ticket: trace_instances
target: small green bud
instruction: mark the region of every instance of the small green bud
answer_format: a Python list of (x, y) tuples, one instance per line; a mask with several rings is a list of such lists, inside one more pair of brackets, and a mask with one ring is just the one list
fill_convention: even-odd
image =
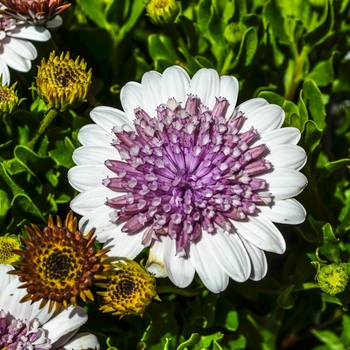
[(240, 42), (243, 36), (244, 32), (243, 28), (242, 27), (239, 23), (231, 23), (225, 28), (224, 33), (224, 37), (227, 41), (229, 43), (234, 45)]
[(15, 83), (10, 87), (8, 87), (8, 84), (2, 85), (2, 77), (0, 74), (0, 120), (3, 120), (11, 114), (24, 99), (19, 99), (17, 95), (17, 91), (15, 89), (17, 82)]
[(335, 264), (325, 265), (315, 261), (311, 264), (317, 269), (316, 278), (322, 291), (331, 295), (334, 295), (343, 292), (349, 280), (349, 276), (347, 274), (347, 270), (344, 264)]
[(161, 25), (172, 23), (174, 22), (176, 18), (179, 13), (180, 9), (176, 1), (174, 0), (151, 0), (146, 3), (146, 11), (151, 20), (154, 24)]

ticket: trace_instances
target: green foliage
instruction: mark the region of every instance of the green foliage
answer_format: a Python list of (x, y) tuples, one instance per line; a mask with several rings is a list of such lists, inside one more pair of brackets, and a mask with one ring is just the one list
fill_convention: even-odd
[[(350, 182), (349, 178), (350, 120), (350, 60), (344, 57), (350, 49), (350, 0), (298, 0), (294, 1), (272, 0), (196, 0), (178, 2), (182, 9), (174, 24), (158, 26), (151, 23), (144, 12), (144, 0), (76, 0), (65, 14), (63, 26), (53, 33), (53, 40), (45, 46), (38, 46), (39, 56), (33, 67), (53, 49), (71, 52), (71, 57), (81, 56), (93, 70), (93, 82), (88, 101), (75, 110), (57, 113), (34, 145), (30, 143), (46, 116), (45, 104), (28, 89), (34, 81), (33, 73), (12, 75), (18, 79), (19, 98), (26, 98), (17, 111), (0, 123), (0, 234), (19, 234), (24, 225), (34, 223), (43, 228), (50, 214), (67, 213), (69, 203), (76, 193), (68, 183), (67, 172), (73, 166), (72, 153), (80, 144), (77, 137), (80, 128), (90, 123), (89, 111), (97, 105), (120, 106), (119, 97), (120, 88), (128, 81), (139, 81), (145, 72), (152, 69), (160, 72), (172, 65), (181, 65), (191, 75), (203, 67), (216, 69), (220, 75), (235, 75), (240, 83), (239, 103), (257, 96), (282, 107), (285, 113), (284, 127), (297, 127), (301, 132), (300, 146), (307, 152), (308, 160), (302, 171), (308, 179), (308, 185), (297, 199), (302, 203), (308, 214), (306, 221), (296, 227), (279, 226), (288, 244), (285, 255), (267, 254), (269, 268), (267, 276), (262, 281), (239, 283), (232, 281), (224, 292), (216, 294), (197, 288), (200, 284), (197, 280), (187, 289), (193, 294), (186, 296), (169, 293), (160, 295), (162, 302), (154, 301), (147, 309), (143, 319), (128, 315), (122, 319), (99, 313), (98, 307), (99, 300), (89, 303), (89, 320), (82, 330), (96, 332), (103, 349), (191, 350), (278, 349), (350, 349), (349, 285), (343, 292), (333, 295), (322, 292), (316, 279), (317, 267), (340, 263), (350, 276)], [(159, 286), (172, 284), (168, 279), (158, 279)]]

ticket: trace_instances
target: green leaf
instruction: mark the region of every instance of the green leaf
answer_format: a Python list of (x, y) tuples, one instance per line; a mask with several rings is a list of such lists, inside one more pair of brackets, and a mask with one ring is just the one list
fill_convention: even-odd
[(4, 227), (4, 224), (6, 217), (8, 214), (11, 208), (11, 202), (8, 193), (2, 189), (0, 189), (0, 228)]
[(181, 58), (175, 48), (174, 48), (172, 40), (168, 36), (153, 34), (149, 36), (148, 43), (149, 50), (152, 58), (156, 64), (158, 60), (163, 60), (172, 64), (176, 64), (177, 61), (181, 61)]
[(15, 217), (31, 222), (36, 222), (39, 218), (44, 222), (46, 221), (41, 211), (26, 194), (19, 194), (14, 197), (14, 198), (11, 204), (12, 208), (12, 212)]
[(317, 63), (309, 74), (305, 77), (305, 81), (309, 79), (314, 81), (316, 85), (321, 86), (325, 86), (333, 82), (334, 78), (333, 61), (334, 53), (329, 59), (321, 61)]
[(237, 57), (232, 65), (232, 67), (240, 66), (244, 66), (245, 67), (249, 66), (253, 59), (257, 49), (258, 45), (258, 38), (256, 30), (254, 27), (249, 27), (251, 28), (247, 29), (243, 35), (239, 50)]
[(238, 315), (234, 305), (229, 300), (224, 298), (220, 298), (216, 304), (215, 317), (215, 324), (216, 324), (230, 331), (236, 331), (238, 327)]
[[(22, 193), (25, 191), (17, 185), (11, 178), (8, 173), (5, 169), (6, 169), (3, 163), (0, 163), (0, 179), (4, 182), (2, 183), (6, 184), (11, 191), (14, 196), (17, 194)], [(3, 185), (1, 183), (1, 180), (0, 183), (2, 186), (2, 189), (4, 189)]]
[(294, 306), (295, 302), (295, 300), (293, 296), (291, 294), (293, 291), (295, 286), (292, 284), (284, 287), (283, 288), (282, 292), (277, 299), (278, 305), (285, 309), (290, 309)]
[(86, 14), (99, 28), (103, 29), (108, 27), (109, 29), (109, 24), (106, 18), (106, 16), (104, 12), (104, 4), (102, 1), (98, 0), (80, 0), (79, 3), (83, 10)]
[(304, 148), (304, 149), (308, 155), (312, 153), (320, 143), (323, 133), (321, 129), (319, 129), (315, 122), (313, 120), (309, 120), (304, 124), (304, 129), (301, 136), (301, 141), (300, 139), (299, 145)]
[(329, 330), (318, 330), (314, 329), (310, 332), (318, 339), (327, 345), (327, 349), (330, 350), (346, 350), (343, 345), (342, 343), (336, 334)]
[(350, 331), (349, 333), (350, 325), (350, 316), (347, 314), (343, 314), (342, 327), (343, 328), (341, 336), (341, 340), (346, 350), (350, 348)]
[(329, 174), (339, 169), (345, 169), (350, 163), (350, 159), (346, 158), (347, 159), (340, 159), (336, 161), (330, 162), (328, 162), (325, 166), (325, 167)]
[(222, 349), (217, 342), (218, 340), (222, 339), (224, 335), (222, 333), (218, 332), (217, 333), (205, 336), (202, 337), (203, 341), (204, 348), (211, 348), (214, 350), (222, 350)]
[(215, 69), (216, 68), (212, 62), (210, 60), (203, 56), (195, 56), (195, 60), (201, 68), (211, 68)]
[(199, 350), (203, 349), (203, 342), (199, 334), (195, 333), (193, 334), (192, 334), (190, 338), (181, 344), (175, 349), (178, 350), (189, 350), (187, 349)]
[(313, 119), (320, 130), (324, 130), (327, 125), (325, 118), (326, 118), (326, 113), (324, 104), (321, 92), (313, 80), (306, 80), (303, 85), (303, 98), (308, 109)]
[(281, 107), (283, 106), (285, 99), (281, 96), (274, 92), (266, 91), (264, 91), (260, 93), (258, 97), (259, 97), (266, 99), (269, 103), (278, 105)]
[(322, 227), (323, 237), (323, 242), (322, 246), (319, 247), (319, 251), (328, 259), (335, 263), (339, 262), (339, 253), (340, 255), (338, 244), (338, 240), (335, 236), (332, 229), (331, 225), (328, 223)]

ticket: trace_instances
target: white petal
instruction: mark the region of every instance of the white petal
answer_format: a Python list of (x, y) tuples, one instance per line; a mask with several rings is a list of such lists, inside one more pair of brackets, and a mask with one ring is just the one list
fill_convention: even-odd
[[(98, 241), (104, 243), (113, 235), (120, 232), (120, 229), (116, 228), (118, 227), (110, 221), (111, 219), (110, 215), (115, 211), (109, 207), (105, 205), (101, 205), (103, 206), (98, 207), (82, 217), (79, 222), (79, 228), (82, 232), (87, 233), (94, 228), (96, 228), (96, 235)], [(71, 207), (74, 212), (75, 209), (71, 201)]]
[(203, 105), (207, 106), (211, 110), (214, 106), (216, 101), (216, 97), (219, 97), (220, 91), (220, 83), (218, 73), (213, 69), (209, 69), (203, 68), (198, 71), (193, 77), (190, 83), (190, 86), (188, 92), (198, 96), (200, 99)]
[(124, 125), (124, 130), (129, 131), (133, 131), (132, 122), (134, 118), (133, 113), (131, 119), (123, 112), (117, 109), (105, 106), (98, 106), (93, 109), (90, 113), (90, 118), (98, 125), (103, 129), (109, 133), (111, 133), (114, 126), (120, 126)]
[(223, 270), (233, 279), (239, 282), (244, 282), (249, 278), (251, 270), (250, 261), (249, 257), (239, 237), (236, 233), (232, 233), (224, 232), (220, 227), (216, 227), (216, 234), (210, 234), (203, 232), (201, 239), (205, 241), (207, 246), (211, 252), (211, 254), (217, 261)]
[(161, 84), (161, 89), (158, 93), (160, 92), (164, 101), (162, 102), (166, 104), (169, 98), (175, 98), (176, 101), (182, 103), (183, 108), (187, 99), (186, 95), (190, 84), (190, 79), (186, 71), (181, 67), (177, 66), (173, 66), (166, 69), (163, 73)]
[(288, 168), (296, 170), (300, 170), (305, 164), (307, 159), (306, 153), (303, 148), (298, 146), (289, 144), (284, 144), (286, 145), (281, 145), (269, 147), (270, 153), (264, 158), (271, 162), (274, 166), (282, 168)]
[[(67, 342), (63, 344), (65, 350), (78, 350), (91, 349), (95, 349), (99, 350), (100, 349), (100, 345), (96, 336), (92, 334), (85, 332), (81, 333), (78, 333)], [(56, 349), (58, 344), (55, 344)]]
[(100, 165), (104, 165), (106, 160), (121, 160), (118, 150), (113, 146), (106, 147), (100, 146), (84, 146), (77, 148), (74, 152), (72, 156), (74, 162), (78, 165), (89, 165), (87, 164), (94, 165), (92, 164)]
[[(121, 103), (126, 114), (130, 120), (136, 119), (135, 118), (134, 110), (140, 107), (148, 113), (152, 112), (151, 117), (154, 116), (154, 111), (146, 111), (143, 102), (142, 88), (141, 84), (134, 82), (128, 82), (121, 90), (120, 95)], [(155, 106), (154, 110), (157, 107)]]
[(140, 232), (132, 234), (128, 234), (124, 232), (121, 232), (122, 224), (119, 224), (115, 229), (113, 233), (104, 245), (102, 249), (107, 249), (111, 250), (107, 254), (108, 256), (122, 258), (120, 257), (124, 257), (132, 260), (145, 248), (142, 244), (142, 240), (143, 232)]
[(237, 99), (239, 90), (239, 85), (238, 81), (235, 77), (231, 76), (222, 76), (220, 79), (220, 97), (224, 97), (228, 100), (229, 104), (226, 113), (226, 117), (229, 118), (232, 114), (236, 106)]
[(268, 131), (280, 128), (283, 123), (285, 114), (280, 106), (272, 104), (264, 106), (245, 114), (246, 118), (241, 128), (240, 132), (244, 132), (251, 129), (252, 126), (255, 129), (261, 134)]
[(167, 272), (170, 279), (175, 285), (181, 288), (185, 288), (191, 283), (193, 279), (195, 274), (195, 270), (190, 261), (190, 259), (176, 255), (176, 241), (167, 236), (163, 240), (165, 245), (164, 250), (165, 252), (164, 257), (164, 261)]
[(2, 56), (0, 54), (0, 75), (2, 75), (2, 85), (9, 84), (10, 82), (10, 74), (9, 69), (6, 63), (2, 60)]
[(31, 61), (21, 56), (16, 52), (12, 50), (11, 49), (10, 45), (3, 45), (3, 52), (1, 56), (1, 59), (11, 68), (17, 71), (22, 72), (27, 72), (30, 70), (31, 66)]
[(152, 117), (156, 115), (156, 109), (160, 104), (168, 102), (163, 100), (162, 101), (161, 87), (161, 81), (162, 77), (160, 73), (155, 71), (149, 71), (151, 72), (146, 72), (143, 76), (141, 81), (143, 102), (144, 110)]
[[(208, 289), (214, 293), (219, 293), (224, 290), (227, 286), (229, 281), (229, 277), (224, 271), (213, 256), (204, 240), (200, 239), (199, 241), (190, 245), (190, 261), (193, 266), (197, 272), (200, 278), (203, 283)], [(209, 234), (204, 232), (201, 234)]]
[(112, 144), (112, 140), (116, 138), (113, 133), (109, 133), (104, 130), (99, 126), (95, 124), (88, 124), (90, 125), (86, 125), (81, 128), (78, 134), (78, 138), (80, 143), (85, 146), (101, 146), (108, 147)]
[(154, 275), (158, 278), (162, 278), (167, 277), (167, 272), (164, 263), (164, 241), (168, 239), (168, 237), (164, 237), (162, 236), (157, 240), (153, 240), (152, 245), (150, 249), (146, 265), (147, 270), (151, 273), (156, 274)]
[(14, 38), (10, 38), (10, 40), (8, 44), (10, 49), (14, 51), (19, 55), (24, 58), (30, 60), (34, 60), (37, 56), (37, 51), (35, 47), (31, 42)]
[(301, 173), (295, 170), (285, 168), (281, 168), (275, 167), (271, 172), (260, 175), (258, 177), (267, 181), (268, 185), (268, 190), (274, 197), (275, 200), (285, 199), (297, 196), (306, 187), (307, 183), (307, 178)]
[(256, 281), (260, 280), (265, 277), (268, 267), (266, 257), (264, 252), (258, 248), (248, 242), (241, 237), (241, 239), (250, 257), (251, 261), (252, 270), (251, 271), (250, 279)]
[(273, 130), (266, 132), (258, 136), (261, 137), (250, 145), (254, 146), (262, 144), (266, 144), (270, 147), (276, 146), (284, 144), (292, 144), (296, 145), (300, 139), (301, 135), (300, 131), (296, 128), (292, 127), (284, 127), (284, 128)]
[(51, 35), (49, 31), (45, 28), (41, 26), (36, 26), (28, 25), (29, 24), (22, 26), (17, 26), (15, 30), (13, 32), (6, 34), (11, 36), (11, 37), (30, 40), (44, 42), (50, 39)]
[(62, 25), (63, 21), (62, 17), (59, 15), (58, 15), (53, 19), (51, 20), (46, 23), (46, 27), (50, 29), (56, 28)]
[(102, 185), (102, 180), (108, 177), (114, 177), (117, 175), (109, 170), (106, 166), (102, 165), (78, 165), (80, 166), (75, 166), (68, 171), (68, 180), (72, 187), (81, 192), (88, 190), (93, 187)]
[(282, 254), (285, 250), (285, 241), (282, 235), (272, 222), (263, 215), (259, 214), (258, 216), (249, 216), (245, 221), (233, 220), (231, 221), (240, 236), (248, 241), (257, 247), (263, 250), (277, 253)]
[(244, 102), (238, 106), (237, 107), (237, 111), (241, 111), (242, 112), (246, 115), (250, 113), (252, 111), (260, 108), (264, 106), (268, 105), (268, 103), (265, 99), (261, 98), (254, 98)]
[(6, 288), (10, 283), (13, 280), (18, 278), (17, 276), (8, 274), (7, 272), (15, 269), (12, 266), (8, 264), (0, 264), (0, 281), (1, 279), (0, 288), (0, 296), (1, 300), (3, 299), (2, 296), (3, 293)]
[(113, 191), (102, 185), (94, 187), (90, 189), (77, 195), (71, 202), (71, 207), (74, 211), (80, 215), (84, 215), (97, 208), (105, 204), (107, 198), (115, 197)]
[(277, 223), (288, 224), (293, 224), (295, 225), (304, 222), (306, 216), (306, 212), (303, 206), (299, 202), (294, 199), (287, 199), (283, 200), (278, 200), (273, 203), (272, 206), (260, 206), (258, 207), (263, 215), (273, 222)]
[(76, 330), (86, 322), (88, 318), (88, 316), (84, 310), (84, 309), (79, 306), (75, 307), (71, 305), (66, 309), (62, 309), (60, 313), (56, 315), (44, 325), (44, 329), (48, 330), (48, 337), (53, 344), (54, 349), (59, 346), (60, 338), (68, 333), (73, 332)]

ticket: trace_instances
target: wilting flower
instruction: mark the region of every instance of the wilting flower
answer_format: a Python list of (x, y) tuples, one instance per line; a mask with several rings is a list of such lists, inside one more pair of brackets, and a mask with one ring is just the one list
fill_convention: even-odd
[(99, 309), (104, 312), (113, 312), (113, 315), (118, 315), (122, 316), (130, 314), (134, 314), (142, 316), (146, 308), (154, 298), (159, 299), (156, 295), (156, 285), (154, 276), (145, 270), (144, 268), (134, 261), (126, 259), (123, 259), (112, 264), (114, 268), (108, 272), (108, 281), (104, 283), (96, 283), (96, 285), (106, 289), (106, 291), (98, 292), (97, 293), (103, 296), (102, 302), (105, 304)]
[(37, 51), (33, 44), (27, 40), (41, 41), (43, 42), (49, 40), (51, 36), (48, 30), (42, 27), (34, 27), (28, 24), (19, 23), (14, 19), (6, 15), (0, 15), (0, 75), (2, 75), (2, 83), (7, 85), (10, 81), (10, 76), (9, 67), (20, 72), (28, 72), (31, 67), (31, 60), (34, 60), (37, 56)]
[(180, 10), (179, 6), (175, 0), (149, 0), (145, 5), (147, 14), (150, 18), (153, 23), (160, 25), (162, 25), (174, 22)]
[(6, 84), (2, 85), (2, 78), (0, 75), (0, 120), (4, 119), (14, 112), (14, 111), (18, 106), (24, 99), (19, 99), (17, 93), (15, 89), (17, 82), (15, 83), (10, 87)]
[(13, 267), (9, 265), (0, 264), (0, 281), (0, 349), (69, 349), (74, 350), (100, 347), (97, 339), (94, 335), (86, 333), (80, 333), (76, 334), (77, 330), (87, 321), (88, 317), (84, 310), (80, 307), (76, 307), (70, 306), (58, 313), (53, 310), (49, 310), (47, 304), (43, 309), (39, 309), (38, 304), (21, 304), (20, 301), (25, 295), (25, 291), (19, 288), (20, 283), (17, 276), (7, 274), (7, 272), (13, 271)]
[(81, 62), (78, 56), (75, 61), (71, 59), (68, 51), (65, 55), (63, 52), (60, 56), (55, 56), (55, 51), (50, 53), (48, 61), (43, 58), (41, 62), (41, 66), (38, 67), (38, 72), (36, 80), (38, 94), (47, 104), (47, 109), (54, 108), (63, 111), (68, 108), (74, 108), (79, 106), (85, 99), (91, 84), (92, 71), (90, 70), (86, 72), (87, 65), (83, 58)]
[(0, 239), (0, 264), (11, 264), (16, 262), (20, 260), (19, 256), (13, 253), (13, 250), (17, 250), (21, 248), (21, 242), (18, 236), (14, 235), (6, 234), (5, 236), (1, 236)]
[(107, 250), (96, 251), (93, 246), (95, 242), (94, 229), (84, 236), (77, 228), (77, 222), (70, 211), (63, 226), (59, 216), (55, 225), (50, 215), (47, 227), (42, 230), (32, 224), (32, 228), (25, 227), (28, 238), (20, 236), (26, 246), (24, 250), (15, 250), (17, 254), (21, 256), (21, 262), (16, 264), (21, 268), (10, 272), (19, 276), (20, 281), (24, 283), (19, 288), (26, 288), (27, 294), (22, 298), (21, 303), (30, 300), (34, 302), (41, 301), (39, 308), (44, 307), (48, 302), (50, 311), (55, 305), (58, 312), (62, 305), (67, 309), (69, 300), (75, 306), (77, 297), (81, 297), (85, 302), (86, 299), (95, 300), (90, 288), (94, 278), (105, 278), (101, 273), (109, 269), (110, 265), (102, 263), (108, 258), (104, 255)]
[(331, 295), (334, 295), (343, 292), (348, 284), (349, 278), (347, 271), (347, 264), (336, 264), (334, 263), (329, 265), (323, 264), (319, 264), (321, 263), (315, 261), (311, 263), (317, 270), (316, 278), (322, 291)]
[(261, 98), (252, 99), (236, 107), (239, 82), (232, 76), (219, 77), (214, 69), (200, 69), (191, 80), (182, 68), (175, 66), (165, 70), (163, 75), (152, 71), (143, 76), (141, 84), (130, 82), (121, 90), (121, 102), (125, 112), (104, 106), (95, 107), (90, 115), (96, 124), (84, 126), (77, 135), (83, 146), (74, 151), (73, 158), (77, 165), (69, 171), (68, 178), (73, 187), (81, 192), (71, 203), (71, 209), (84, 216), (79, 223), (82, 231), (96, 227), (97, 237), (110, 251), (110, 256), (122, 256), (132, 259), (145, 247), (151, 247), (146, 267), (158, 277), (168, 275), (176, 286), (185, 287), (190, 284), (196, 271), (208, 289), (217, 293), (225, 289), (230, 278), (241, 282), (249, 279), (258, 280), (266, 276), (267, 266), (264, 250), (282, 254), (286, 248), (284, 238), (273, 223), (298, 224), (305, 220), (305, 210), (293, 197), (300, 193), (307, 184), (306, 177), (299, 172), (307, 159), (304, 150), (296, 145), (301, 136), (299, 130), (291, 127), (281, 128), (284, 118), (283, 110)]
[(0, 1), (4, 6), (2, 12), (7, 14), (11, 17), (20, 21), (27, 22), (34, 25), (45, 25), (49, 28), (54, 28), (60, 26), (62, 23), (62, 18), (58, 15), (61, 13), (71, 5), (70, 3), (65, 4), (63, 0), (0, 0)]

